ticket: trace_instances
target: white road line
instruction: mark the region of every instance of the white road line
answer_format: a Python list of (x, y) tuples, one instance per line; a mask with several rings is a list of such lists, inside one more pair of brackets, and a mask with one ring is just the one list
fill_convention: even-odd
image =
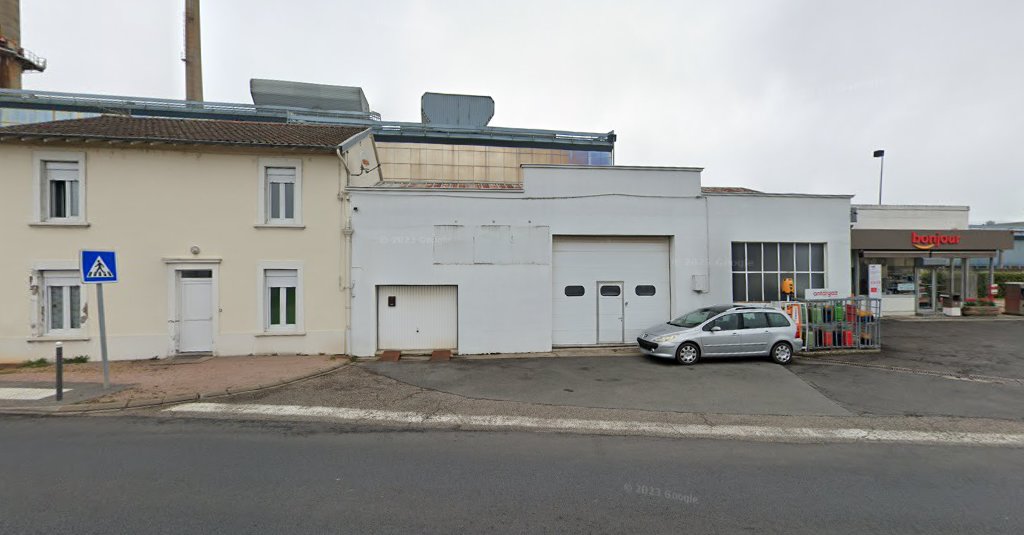
[[(32, 388), (0, 387), (0, 400), (41, 400), (48, 397), (52, 397), (56, 395), (55, 388)], [(66, 388), (62, 392), (67, 392), (72, 389)]]
[(701, 437), (768, 440), (909, 443), (960, 445), (1009, 446), (1024, 447), (1024, 434), (988, 433), (945, 431), (888, 430), (855, 428), (823, 428), (734, 425), (680, 424), (650, 422), (544, 418), (517, 416), (441, 414), (314, 406), (205, 403), (188, 403), (167, 408), (165, 412), (284, 417), (309, 417), (348, 421), (368, 421), (389, 423), (498, 428), (524, 428), (574, 432), (590, 432), (673, 437)]

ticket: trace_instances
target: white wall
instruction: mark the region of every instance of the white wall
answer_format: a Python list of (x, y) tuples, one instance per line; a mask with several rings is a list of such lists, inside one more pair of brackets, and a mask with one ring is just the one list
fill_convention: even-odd
[(857, 212), (857, 219), (852, 228), (857, 229), (897, 229), (920, 230), (960, 230), (969, 228), (969, 207), (965, 206), (894, 205), (853, 205)]
[(851, 291), (851, 260), (849, 218), (850, 199), (845, 196), (801, 196), (736, 194), (732, 195), (709, 195), (709, 227), (713, 238), (710, 242), (712, 271), (711, 282), (712, 294), (729, 296), (726, 301), (731, 300), (731, 242), (805, 242), (826, 243), (826, 288), (840, 290), (840, 295), (849, 295)]
[[(703, 305), (731, 302), (731, 241), (827, 241), (830, 285), (849, 291), (849, 198), (737, 196), (700, 197), (692, 192), (699, 191), (699, 172), (690, 170), (525, 167), (525, 192), (412, 192), (353, 189), (351, 193), (353, 207), (353, 279), (354, 283), (352, 353), (363, 357), (376, 351), (376, 286), (396, 284), (458, 284), (460, 354), (550, 351), (552, 331), (551, 237), (558, 235), (628, 236), (666, 236), (671, 238), (671, 310), (673, 316)], [(547, 255), (539, 260), (498, 263), (455, 263), (451, 258), (470, 258), (470, 248), (454, 254), (447, 244), (441, 247), (442, 256), (435, 258), (435, 226), (461, 226), (464, 230), (438, 230), (443, 233), (464, 233), (459, 242), (471, 248), (467, 236), (481, 236), (483, 227), (495, 225), (535, 229), (531, 241), (542, 242)], [(710, 291), (701, 293), (691, 290), (694, 275), (710, 276)]]
[(614, 194), (656, 196), (674, 196), (695, 197), (700, 195), (700, 168), (676, 168), (620, 166), (600, 167), (527, 165), (524, 168), (524, 188), (534, 197), (545, 197)]

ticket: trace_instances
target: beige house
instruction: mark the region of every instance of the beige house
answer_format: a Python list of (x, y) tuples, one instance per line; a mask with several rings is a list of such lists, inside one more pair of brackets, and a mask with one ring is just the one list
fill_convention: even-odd
[(346, 189), (351, 185), (371, 185), (381, 180), (372, 135), (361, 127), (187, 119), (101, 117), (13, 126), (0, 129), (0, 242), (8, 256), (0, 267), (0, 362), (53, 356), (55, 341), (65, 342), (65, 355), (100, 358), (94, 286), (79, 283), (78, 258), (81, 249), (115, 249), (120, 280), (104, 288), (110, 358), (137, 359), (192, 353), (233, 354), (347, 354), (350, 302), (348, 268), (351, 232)]

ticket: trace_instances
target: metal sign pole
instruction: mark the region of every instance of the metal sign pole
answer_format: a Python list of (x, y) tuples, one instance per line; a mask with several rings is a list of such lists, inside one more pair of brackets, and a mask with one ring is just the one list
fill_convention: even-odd
[(56, 378), (56, 395), (55, 397), (56, 401), (63, 401), (63, 351), (62, 342), (58, 341), (56, 344), (55, 360)]
[(106, 331), (103, 292), (103, 284), (101, 283), (96, 285), (97, 289), (97, 300), (99, 320), (100, 342), (103, 376), (103, 389), (109, 389), (109, 369)]

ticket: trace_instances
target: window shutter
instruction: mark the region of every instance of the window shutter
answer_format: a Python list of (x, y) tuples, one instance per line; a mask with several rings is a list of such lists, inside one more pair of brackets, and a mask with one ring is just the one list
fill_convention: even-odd
[(79, 179), (79, 170), (77, 162), (48, 161), (44, 163), (47, 180), (76, 181)]
[(279, 269), (267, 269), (265, 275), (267, 286), (271, 288), (282, 287), (293, 287), (297, 286), (297, 270)]
[(283, 183), (295, 183), (296, 175), (296, 170), (292, 167), (267, 167), (266, 170), (267, 177), (270, 182)]

